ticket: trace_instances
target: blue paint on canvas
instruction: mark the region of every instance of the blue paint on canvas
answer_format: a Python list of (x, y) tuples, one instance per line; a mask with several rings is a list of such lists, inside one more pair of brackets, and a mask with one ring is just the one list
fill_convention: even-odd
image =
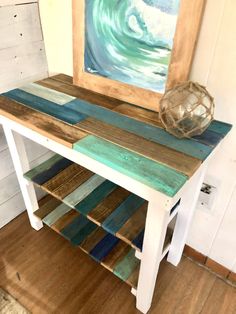
[(85, 14), (86, 18), (85, 49), (85, 71), (91, 73), (147, 89), (159, 92), (163, 92), (165, 87), (173, 42), (175, 32), (180, 0), (86, 0), (86, 10)]

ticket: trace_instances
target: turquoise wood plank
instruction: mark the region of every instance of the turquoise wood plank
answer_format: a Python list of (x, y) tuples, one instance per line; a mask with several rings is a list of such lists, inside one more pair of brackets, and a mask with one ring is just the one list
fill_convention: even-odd
[(7, 97), (23, 104), (29, 107), (50, 115), (54, 117), (70, 124), (75, 124), (87, 117), (85, 115), (74, 110), (61, 106), (49, 101), (37, 96), (27, 93), (22, 90), (18, 89), (14, 89), (16, 90), (13, 90), (3, 94), (3, 95)]
[(58, 207), (45, 217), (43, 218), (43, 222), (49, 226), (53, 225), (56, 221), (68, 212), (71, 211), (71, 208), (64, 204), (62, 204), (58, 206)]
[(75, 144), (73, 148), (78, 151), (110, 167), (142, 183), (169, 196), (174, 196), (187, 180), (187, 177), (181, 173), (176, 172), (175, 170), (146, 158), (106, 141), (91, 135), (86, 137)]
[(81, 229), (79, 231), (76, 236), (75, 236), (71, 239), (71, 243), (74, 245), (80, 245), (83, 241), (88, 236), (97, 228), (98, 228), (96, 224), (95, 224), (90, 221), (88, 221), (88, 223)]
[(209, 146), (215, 147), (222, 139), (222, 135), (211, 130), (207, 129), (200, 135), (194, 136), (193, 139), (198, 140), (200, 142), (205, 144)]
[(84, 215), (86, 215), (92, 210), (103, 200), (113, 191), (114, 191), (117, 186), (117, 185), (107, 180), (99, 186), (91, 193), (84, 199), (78, 204), (74, 206), (76, 210)]
[(32, 83), (25, 86), (19, 88), (19, 89), (35, 96), (41, 97), (42, 98), (51, 102), (53, 102), (59, 105), (63, 105), (71, 101), (76, 99), (76, 98), (67, 94), (65, 94), (49, 88), (33, 83)]
[(95, 260), (99, 262), (103, 260), (112, 250), (118, 243), (120, 240), (118, 239), (114, 236), (110, 234), (108, 234), (90, 251), (89, 255), (93, 257)]
[(221, 135), (222, 137), (222, 138), (226, 136), (228, 132), (232, 129), (232, 125), (227, 123), (216, 120), (213, 120), (207, 130), (213, 131)]
[(73, 101), (64, 105), (65, 108), (71, 109), (84, 114), (90, 116), (94, 117), (102, 121), (138, 135), (152, 141), (166, 146), (189, 155), (197, 158), (203, 160), (212, 152), (212, 148), (207, 145), (200, 143), (195, 140), (189, 139), (178, 139), (167, 132), (163, 129), (148, 124), (131, 118), (105, 108), (77, 99)]
[(124, 258), (123, 260), (118, 263), (115, 267), (113, 271), (116, 276), (125, 281), (126, 281), (136, 268), (139, 264), (139, 260), (135, 257), (135, 250), (133, 249), (132, 248)]
[(89, 221), (88, 220), (85, 216), (81, 215), (80, 216), (75, 218), (72, 222), (59, 232), (68, 240), (71, 241), (71, 239), (75, 237), (79, 232), (79, 231), (87, 225)]
[(41, 173), (51, 168), (54, 164), (60, 160), (64, 159), (63, 158), (62, 156), (55, 154), (57, 155), (52, 156), (52, 157), (41, 164), (35, 167), (26, 173), (24, 175), (25, 178), (29, 180), (32, 180), (32, 178)]
[(111, 215), (108, 216), (103, 223), (102, 226), (104, 229), (113, 234), (115, 234), (123, 225), (140, 207), (145, 201), (145, 200), (137, 196), (137, 195), (132, 194), (114, 210)]
[(70, 166), (73, 162), (65, 158), (63, 158), (54, 163), (51, 167), (34, 176), (32, 179), (33, 182), (39, 184), (37, 185), (41, 185), (51, 179), (60, 172), (64, 170), (66, 168)]
[(76, 189), (71, 193), (64, 198), (63, 201), (66, 204), (72, 208), (74, 208), (76, 204), (77, 204), (83, 200), (85, 198), (93, 191), (99, 186), (106, 180), (102, 177), (95, 174), (96, 175), (94, 175), (82, 184)]

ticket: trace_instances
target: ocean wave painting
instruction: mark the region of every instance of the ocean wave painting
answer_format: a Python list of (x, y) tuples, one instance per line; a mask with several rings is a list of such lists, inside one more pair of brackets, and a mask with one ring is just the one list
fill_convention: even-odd
[(86, 9), (85, 10), (85, 66), (84, 64), (85, 71), (91, 73), (150, 90), (163, 93), (164, 92), (167, 78), (168, 70), (178, 14), (180, 0), (85, 0)]

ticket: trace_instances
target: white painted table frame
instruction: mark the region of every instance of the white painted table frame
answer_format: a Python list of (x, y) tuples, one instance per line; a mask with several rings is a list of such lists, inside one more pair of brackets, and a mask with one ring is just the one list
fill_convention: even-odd
[[(141, 261), (139, 277), (137, 289), (132, 289), (132, 293), (136, 296), (136, 303), (137, 309), (146, 314), (151, 306), (152, 299), (160, 263), (164, 256), (168, 254), (167, 260), (172, 264), (176, 266), (180, 262), (194, 210), (200, 191), (207, 165), (209, 161), (209, 157), (173, 198), (167, 196), (99, 162), (81, 153), (71, 149), (7, 118), (0, 116), (0, 122), (3, 126), (5, 134), (21, 189), (31, 225), (36, 231), (43, 227), (42, 221), (33, 214), (38, 208), (38, 204), (33, 183), (28, 182), (22, 175), (30, 169), (22, 136), (26, 137), (39, 144), (107, 179), (145, 199), (148, 201), (148, 206), (142, 254), (136, 250), (136, 255)], [(176, 213), (178, 214), (171, 243), (163, 252), (164, 241), (166, 234), (168, 224)], [(171, 214), (169, 213), (176, 203), (181, 199), (180, 206)]]

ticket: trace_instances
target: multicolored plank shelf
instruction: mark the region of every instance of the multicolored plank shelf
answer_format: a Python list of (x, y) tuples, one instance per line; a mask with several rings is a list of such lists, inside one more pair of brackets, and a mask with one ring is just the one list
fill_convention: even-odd
[[(0, 120), (3, 124), (17, 173), (23, 190), (31, 223), (33, 227), (37, 215), (40, 225), (35, 225), (37, 230), (42, 227), (42, 221), (51, 228), (88, 254), (94, 259), (130, 285), (133, 293), (137, 296), (137, 306), (143, 313), (147, 312), (150, 306), (160, 262), (168, 252), (168, 260), (175, 266), (180, 260), (197, 197), (203, 178), (206, 161), (216, 147), (232, 128), (230, 124), (214, 120), (204, 133), (191, 139), (177, 139), (163, 129), (157, 113), (74, 86), (70, 77), (61, 74), (5, 93), (0, 96)], [(12, 130), (27, 137), (64, 156), (55, 155), (45, 162), (24, 174), (25, 178), (31, 181), (29, 185), (33, 189), (32, 182), (41, 188), (48, 193), (42, 206), (34, 213), (36, 200), (23, 179), (24, 159), (20, 155), (24, 150), (14, 137)], [(169, 225), (176, 218), (176, 224), (173, 231)], [(17, 154), (16, 161), (13, 154)]]

